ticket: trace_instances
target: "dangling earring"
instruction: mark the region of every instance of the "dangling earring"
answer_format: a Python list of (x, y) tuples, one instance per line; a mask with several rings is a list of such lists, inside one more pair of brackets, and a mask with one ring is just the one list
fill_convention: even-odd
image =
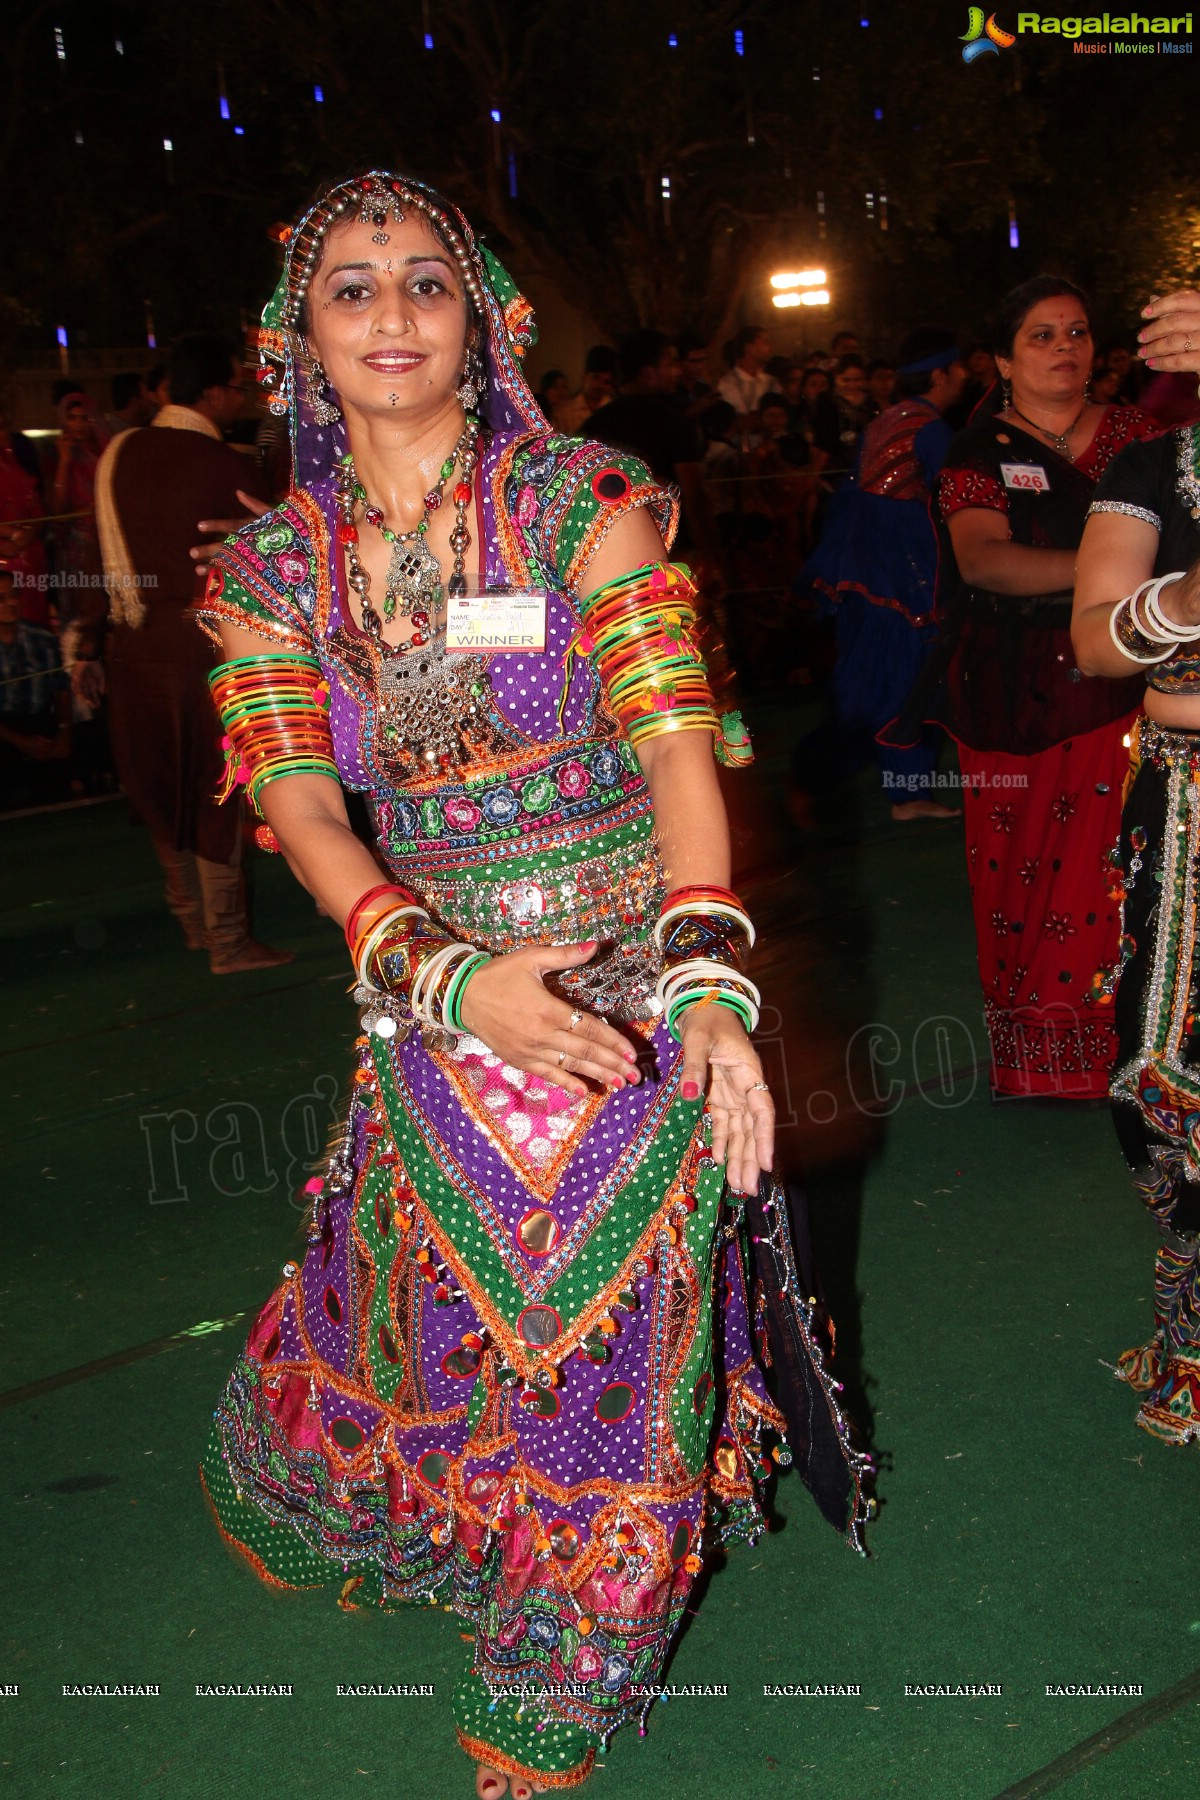
[(259, 382), (266, 395), (269, 414), (278, 417), (287, 417), (291, 393), (291, 364), (290, 359), (260, 352)]
[(476, 350), (472, 347), (467, 351), (462, 378), (455, 394), (466, 412), (470, 412), (476, 407), (486, 382), (481, 361)]
[(1012, 405), (1012, 385), (1009, 379), (1001, 377), (1002, 410), (1010, 410)]
[(339, 408), (324, 396), (328, 383), (327, 376), (319, 360), (312, 358), (309, 363), (306, 387), (306, 396), (315, 421), (319, 426), (330, 426), (342, 417)]
[(1090, 404), (1093, 398), (1092, 381), (1092, 377), (1090, 373), (1085, 382), (1083, 397), (1085, 404)]

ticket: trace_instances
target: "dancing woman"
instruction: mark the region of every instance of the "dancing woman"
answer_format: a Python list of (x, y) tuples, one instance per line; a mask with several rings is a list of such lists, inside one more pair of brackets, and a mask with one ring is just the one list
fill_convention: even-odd
[[(363, 1010), (350, 1112), (324, 1179), (313, 1181), (308, 1253), (264, 1307), (220, 1402), (203, 1478), (223, 1530), (269, 1580), (300, 1586), (336, 1580), (346, 1603), (446, 1600), (473, 1629), (470, 1664), (454, 1695), (455, 1722), (485, 1800), (581, 1782), (610, 1731), (647, 1708), (635, 1688), (658, 1679), (702, 1555), (702, 1538), (757, 1532), (764, 1432), (782, 1425), (754, 1361), (740, 1210), (772, 1165), (772, 1104), (751, 1039), (759, 999), (743, 968), (754, 930), (729, 886), (729, 850), (711, 751), (721, 732), (693, 641), (691, 584), (665, 559), (677, 505), (636, 460), (548, 431), (519, 368), (532, 332), (529, 308), (458, 211), (421, 184), (376, 172), (329, 190), (287, 235), (284, 274), (264, 317), (265, 373), (292, 414), (295, 486), (285, 505), (240, 531), (218, 556), (204, 612), (228, 659), (213, 675), (231, 761), (297, 876), (346, 929)], [(368, 794), (386, 874), (348, 828), (341, 784)], [(803, 1309), (792, 1314), (809, 1373), (816, 1371)], [(485, 653), (480, 633), (529, 647)]]
[[(1117, 1134), (1137, 1191), (1161, 1233), (1155, 1272), (1155, 1327), (1151, 1339), (1120, 1356), (1116, 1373), (1142, 1395), (1136, 1423), (1166, 1443), (1183, 1444), (1200, 1435), (1200, 1028), (1197, 876), (1200, 856), (1200, 424), (1124, 450), (1099, 484), (1079, 552), (1073, 632), (1079, 666), (1087, 675), (1145, 679), (1144, 710), (1134, 725), (1115, 883), (1123, 912), (1119, 961), (1098, 973), (1098, 997), (1114, 1002), (1119, 1051), (1112, 1091)], [(1153, 367), (1194, 371), (1200, 364), (1200, 295), (1181, 293), (1153, 303), (1154, 321), (1142, 333), (1157, 353), (1142, 352)]]

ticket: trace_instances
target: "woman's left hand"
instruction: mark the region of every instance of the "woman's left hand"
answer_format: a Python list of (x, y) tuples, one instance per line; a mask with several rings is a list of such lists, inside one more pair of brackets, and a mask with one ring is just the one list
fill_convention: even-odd
[(684, 1099), (695, 1099), (707, 1088), (708, 1109), (712, 1125), (712, 1152), (714, 1160), (725, 1165), (728, 1186), (737, 1193), (752, 1193), (757, 1187), (760, 1174), (772, 1171), (774, 1151), (774, 1105), (763, 1078), (762, 1065), (739, 1018), (728, 1007), (713, 1003), (695, 1005), (686, 1013), (681, 1030), (684, 1058), (679, 1090)]
[(1139, 345), (1138, 356), (1156, 371), (1200, 373), (1200, 291), (1185, 288), (1162, 296), (1154, 296), (1143, 310), (1143, 317), (1147, 322), (1138, 333)]

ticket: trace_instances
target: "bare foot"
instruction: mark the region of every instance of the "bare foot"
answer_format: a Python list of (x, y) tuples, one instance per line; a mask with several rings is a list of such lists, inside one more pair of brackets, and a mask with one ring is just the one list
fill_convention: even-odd
[(241, 948), (232, 953), (214, 952), (210, 955), (210, 970), (213, 975), (222, 975), (252, 971), (283, 966), (294, 961), (294, 953), (288, 950), (272, 948), (248, 938)]
[(919, 799), (908, 802), (894, 803), (891, 807), (891, 817), (894, 822), (910, 822), (921, 818), (948, 819), (961, 817), (962, 809), (948, 806), (931, 800)]
[(543, 1784), (532, 1784), (523, 1776), (509, 1776), (484, 1764), (478, 1764), (476, 1772), (476, 1793), (479, 1800), (501, 1800), (505, 1794), (511, 1795), (511, 1800), (531, 1800), (532, 1795), (547, 1792)]

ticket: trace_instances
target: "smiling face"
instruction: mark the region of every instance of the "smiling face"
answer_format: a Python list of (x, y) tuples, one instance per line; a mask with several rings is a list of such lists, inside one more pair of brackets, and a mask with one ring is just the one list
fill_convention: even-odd
[(1011, 357), (997, 356), (996, 360), (1001, 376), (1012, 383), (1014, 405), (1027, 411), (1028, 404), (1055, 405), (1080, 404), (1093, 359), (1093, 341), (1086, 313), (1076, 297), (1063, 293), (1035, 303), (1016, 329)]
[(865, 372), (860, 368), (852, 366), (836, 373), (834, 381), (835, 393), (849, 406), (860, 406), (867, 397), (867, 386)]
[(409, 214), (402, 223), (387, 222), (388, 244), (381, 246), (372, 241), (377, 226), (355, 220), (331, 228), (309, 296), (306, 335), (312, 353), (322, 364), (343, 410), (351, 419), (354, 414), (423, 419), (450, 405), (463, 373), (469, 326), (468, 306), (455, 260), (419, 215)]

